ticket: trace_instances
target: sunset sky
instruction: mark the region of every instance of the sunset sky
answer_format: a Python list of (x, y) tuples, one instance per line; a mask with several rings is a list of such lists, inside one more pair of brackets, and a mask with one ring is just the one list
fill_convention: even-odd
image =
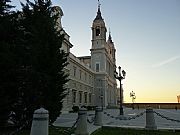
[[(125, 80), (123, 80), (124, 94), (125, 102), (131, 102), (131, 99), (129, 95), (131, 91), (134, 91), (137, 97), (136, 102), (177, 102), (177, 95), (180, 95), (180, 0), (100, 0), (102, 17), (104, 18), (108, 32), (110, 27), (112, 37), (116, 48), (116, 56), (117, 66), (121, 66), (126, 71), (127, 75)], [(64, 13), (62, 20), (62, 24), (67, 33), (70, 35), (70, 40), (74, 46), (71, 51), (77, 56), (85, 56), (90, 55), (91, 41), (91, 28), (94, 17), (95, 18), (97, 10), (97, 0), (52, 0), (53, 5), (57, 5), (61, 7)], [(20, 1), (18, 0), (12, 0), (12, 4), (16, 6), (16, 9), (20, 9)]]

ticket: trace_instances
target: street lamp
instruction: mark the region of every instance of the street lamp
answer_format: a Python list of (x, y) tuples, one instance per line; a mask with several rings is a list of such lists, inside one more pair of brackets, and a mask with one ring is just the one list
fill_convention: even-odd
[(180, 95), (178, 96), (177, 97), (178, 103), (180, 103)]
[(119, 80), (120, 84), (120, 116), (124, 114), (123, 109), (122, 103), (123, 101), (123, 97), (122, 88), (122, 84), (121, 83), (122, 79), (125, 79), (126, 73), (123, 69), (122, 72), (122, 76), (121, 73), (121, 67), (120, 66), (118, 67), (119, 71), (119, 76), (118, 74), (115, 69), (114, 76), (115, 78)]
[(100, 92), (99, 90), (100, 94), (100, 96), (99, 97), (101, 101), (101, 106), (102, 108), (101, 108), (103, 112), (103, 87), (102, 81), (104, 80), (100, 79), (99, 80), (100, 90), (99, 88)]
[(130, 96), (132, 99), (132, 103), (134, 103), (136, 98), (135, 94), (136, 93), (132, 91), (131, 93), (130, 91)]
[(101, 99), (101, 108), (103, 112), (103, 95), (102, 92), (100, 97)]

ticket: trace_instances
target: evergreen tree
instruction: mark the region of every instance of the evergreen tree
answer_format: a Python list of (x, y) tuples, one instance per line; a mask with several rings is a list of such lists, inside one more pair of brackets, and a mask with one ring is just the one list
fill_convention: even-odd
[(17, 74), (18, 69), (17, 58), (17, 53), (15, 53), (16, 47), (16, 43), (19, 31), (18, 28), (18, 24), (16, 20), (16, 16), (15, 12), (11, 12), (10, 9), (14, 7), (10, 5), (7, 3), (12, 2), (9, 0), (4, 0), (0, 1), (0, 109), (0, 126), (2, 127), (6, 126), (9, 115), (12, 110), (13, 106), (13, 105), (16, 101), (18, 91)]
[(23, 8), (23, 12), (10, 12), (10, 10), (13, 6), (9, 5), (10, 0), (1, 0), (0, 3), (0, 72), (0, 125), (1, 127), (6, 125), (7, 121), (10, 117), (10, 112), (14, 112), (15, 124), (21, 126), (24, 122), (32, 120), (32, 117), (34, 110), (40, 107), (43, 107), (49, 110), (51, 123), (53, 122), (59, 114), (62, 107), (62, 101), (66, 94), (66, 89), (65, 85), (68, 81), (68, 75), (64, 73), (64, 69), (67, 65), (67, 54), (62, 50), (60, 50), (64, 37), (56, 28), (55, 26), (57, 18), (57, 15), (52, 16), (52, 9), (50, 0), (37, 0), (33, 3), (28, 0), (25, 5), (22, 4)]
[(59, 115), (62, 108), (62, 101), (66, 94), (66, 89), (65, 85), (68, 81), (68, 76), (64, 71), (65, 66), (67, 66), (67, 54), (62, 50), (60, 50), (62, 43), (64, 39), (64, 35), (60, 34), (60, 31), (57, 30), (55, 26), (57, 18), (57, 15), (52, 16), (52, 9), (50, 0), (35, 0), (34, 3), (27, 0), (26, 4), (22, 4), (23, 8), (23, 26), (27, 44), (26, 45), (29, 49), (28, 53), (30, 54), (27, 63), (28, 67), (27, 82), (25, 86), (22, 91), (23, 91), (23, 103), (25, 103), (26, 109), (29, 114), (29, 118), (32, 117), (32, 112), (39, 107), (43, 107), (49, 110), (50, 119), (52, 123), (57, 117)]
[(11, 6), (10, 4), (7, 4), (11, 2), (11, 0), (1, 0), (0, 3), (0, 16), (3, 17), (10, 14), (10, 9), (11, 9), (15, 6)]

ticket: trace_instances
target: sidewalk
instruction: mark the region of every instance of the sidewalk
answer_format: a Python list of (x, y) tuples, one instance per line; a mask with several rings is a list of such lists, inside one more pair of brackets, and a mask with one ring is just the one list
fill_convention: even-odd
[[(77, 118), (78, 118), (78, 113), (67, 113), (65, 114), (61, 114), (61, 116), (57, 118), (57, 119), (54, 123), (53, 125), (55, 126), (64, 127), (72, 127), (74, 123), (75, 123)], [(91, 124), (87, 122), (87, 129), (89, 134), (90, 134), (96, 130), (100, 128), (101, 128), (101, 126), (97, 126), (93, 125), (93, 123)], [(95, 114), (95, 112), (93, 111), (89, 111), (88, 110), (87, 115), (92, 114), (96, 115)], [(89, 118), (91, 117), (93, 116), (89, 116)]]
[[(117, 127), (132, 128), (139, 128), (143, 129), (145, 127), (146, 121), (146, 114), (143, 115), (135, 119), (129, 120), (120, 120), (113, 118), (112, 118), (106, 114), (103, 113), (103, 119), (102, 117), (103, 122), (103, 126)], [(65, 114), (61, 114), (61, 116), (57, 118), (56, 122), (54, 124), (55, 126), (66, 127), (73, 127), (71, 126), (75, 123), (78, 116), (78, 114), (76, 113), (69, 113)], [(160, 117), (155, 114), (154, 113), (156, 124), (158, 129), (179, 130), (180, 130), (180, 123), (172, 121), (167, 120)], [(180, 110), (172, 110), (158, 109), (153, 110), (165, 116), (173, 119), (180, 120)], [(124, 116), (128, 118), (139, 114), (144, 111), (146, 111), (143, 109), (136, 109), (132, 110), (131, 108), (124, 108)], [(119, 110), (117, 109), (105, 109), (104, 111), (110, 114), (111, 116), (116, 117), (118, 116), (119, 112)], [(96, 130), (102, 126), (94, 126), (93, 123), (91, 124), (87, 122), (87, 126), (89, 134), (90, 134)], [(95, 112), (93, 111), (88, 111), (87, 114), (95, 114)], [(88, 118), (92, 117), (93, 116), (88, 116)]]

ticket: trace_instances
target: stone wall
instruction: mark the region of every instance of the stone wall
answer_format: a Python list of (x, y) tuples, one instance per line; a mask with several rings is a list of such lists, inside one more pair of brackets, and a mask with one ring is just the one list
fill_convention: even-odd
[(129, 103), (124, 103), (124, 106), (129, 107), (133, 107), (133, 105), (135, 109), (138, 108), (144, 108), (151, 107), (155, 109), (176, 109), (177, 106), (177, 109), (180, 109), (180, 103), (133, 103), (135, 104)]

